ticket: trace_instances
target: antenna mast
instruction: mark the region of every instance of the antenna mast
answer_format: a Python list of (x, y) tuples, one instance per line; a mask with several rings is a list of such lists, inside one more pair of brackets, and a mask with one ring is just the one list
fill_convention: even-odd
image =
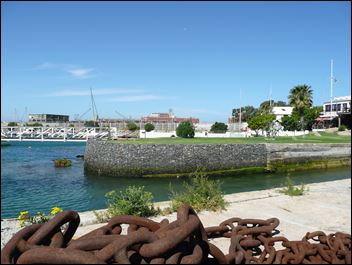
[(241, 107), (242, 101), (241, 103), (242, 99), (242, 91), (240, 87), (240, 106), (239, 121), (239, 130), (241, 133), (241, 121), (242, 117), (241, 112)]
[(269, 96), (269, 104), (271, 108), (272, 105), (271, 101), (272, 95), (272, 84), (270, 85)]
[(332, 121), (332, 111), (333, 107), (332, 103), (333, 91), (333, 80), (334, 82), (333, 78), (334, 80), (333, 73), (333, 59), (331, 59), (331, 71), (330, 75), (331, 73), (330, 78), (330, 113), (331, 123)]
[(90, 88), (91, 96), (92, 111), (93, 113), (93, 120), (96, 122), (98, 118), (98, 114), (96, 106), (93, 95), (92, 90), (92, 88)]

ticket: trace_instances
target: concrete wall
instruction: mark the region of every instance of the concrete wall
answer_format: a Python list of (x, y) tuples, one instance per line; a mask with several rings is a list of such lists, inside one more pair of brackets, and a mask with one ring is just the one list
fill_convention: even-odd
[(309, 161), (332, 160), (343, 161), (350, 161), (351, 153), (351, 144), (169, 144), (122, 144), (110, 142), (94, 140), (89, 140), (86, 146), (84, 167), (86, 172), (92, 172), (104, 175), (121, 176), (136, 176), (163, 174), (177, 174), (194, 172), (197, 168), (201, 168), (206, 171), (212, 171), (231, 170), (245, 168), (262, 168), (268, 169), (269, 164), (273, 170), (275, 164), (290, 163), (299, 163), (303, 164)]
[(274, 163), (278, 161), (293, 162), (301, 162), (323, 160), (336, 159), (351, 158), (351, 144), (315, 144), (309, 143), (311, 144), (267, 144), (266, 146), (268, 154), (267, 158), (269, 163)]

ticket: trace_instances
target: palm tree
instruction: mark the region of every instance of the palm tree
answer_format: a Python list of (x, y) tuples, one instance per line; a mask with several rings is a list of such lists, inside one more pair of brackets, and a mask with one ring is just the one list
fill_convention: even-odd
[(309, 86), (305, 84), (303, 85), (298, 85), (291, 89), (290, 91), (290, 95), (288, 96), (289, 102), (290, 105), (299, 112), (300, 118), (300, 122), (303, 129), (304, 127), (304, 109), (307, 107), (311, 107), (312, 105), (312, 101), (313, 91), (310, 86)]

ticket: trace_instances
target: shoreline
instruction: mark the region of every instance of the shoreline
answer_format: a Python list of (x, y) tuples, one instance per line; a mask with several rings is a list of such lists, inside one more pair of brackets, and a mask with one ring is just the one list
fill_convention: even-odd
[[(229, 194), (224, 196), (229, 203), (227, 210), (216, 212), (202, 211), (197, 214), (205, 227), (217, 225), (221, 222), (229, 218), (236, 217), (244, 218), (267, 219), (272, 217), (276, 217), (280, 220), (279, 231), (281, 236), (285, 236), (290, 240), (300, 240), (306, 233), (320, 230), (326, 233), (344, 232), (351, 234), (351, 179), (345, 179), (308, 184), (305, 186), (309, 189), (304, 196), (291, 197), (278, 192), (278, 188)], [(107, 223), (98, 223), (93, 211), (79, 212), (81, 222), (73, 238), (77, 238), (89, 232)], [(1, 220), (1, 249), (15, 233), (21, 229), (17, 226), (19, 222), (14, 218)], [(160, 221), (164, 218), (170, 219), (170, 222), (176, 219), (176, 212), (168, 215), (161, 215), (148, 218), (155, 221)], [(220, 248), (226, 250), (228, 241), (222, 238), (213, 240)], [(169, 206), (170, 201), (154, 202), (155, 207), (165, 208)], [(96, 212), (104, 211), (107, 209), (101, 209)]]

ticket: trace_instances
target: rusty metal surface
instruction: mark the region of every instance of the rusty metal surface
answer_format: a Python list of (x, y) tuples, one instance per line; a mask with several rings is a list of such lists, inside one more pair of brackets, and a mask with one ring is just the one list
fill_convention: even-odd
[[(111, 219), (106, 225), (88, 233), (77, 239), (72, 240), (80, 221), (78, 213), (73, 211), (65, 211), (58, 214), (45, 224), (35, 224), (24, 228), (14, 235), (1, 252), (1, 264), (28, 264), (32, 263), (47, 264), (93, 264), (115, 263), (132, 264), (197, 264), (201, 263), (222, 264), (317, 264), (351, 264), (351, 235), (340, 232), (326, 235), (323, 231), (307, 232), (300, 241), (291, 241), (284, 237), (277, 236), (279, 223), (278, 218), (271, 218), (266, 220), (256, 219), (243, 219), (236, 217), (224, 221), (217, 226), (205, 228), (194, 210), (189, 205), (184, 205), (178, 210), (177, 220), (170, 223), (167, 219), (163, 219), (160, 223), (144, 218), (132, 216), (117, 216)], [(209, 239), (223, 237), (230, 241), (229, 253), (224, 253), (215, 245), (209, 242)], [(121, 225), (128, 225), (127, 234), (123, 235)]]

